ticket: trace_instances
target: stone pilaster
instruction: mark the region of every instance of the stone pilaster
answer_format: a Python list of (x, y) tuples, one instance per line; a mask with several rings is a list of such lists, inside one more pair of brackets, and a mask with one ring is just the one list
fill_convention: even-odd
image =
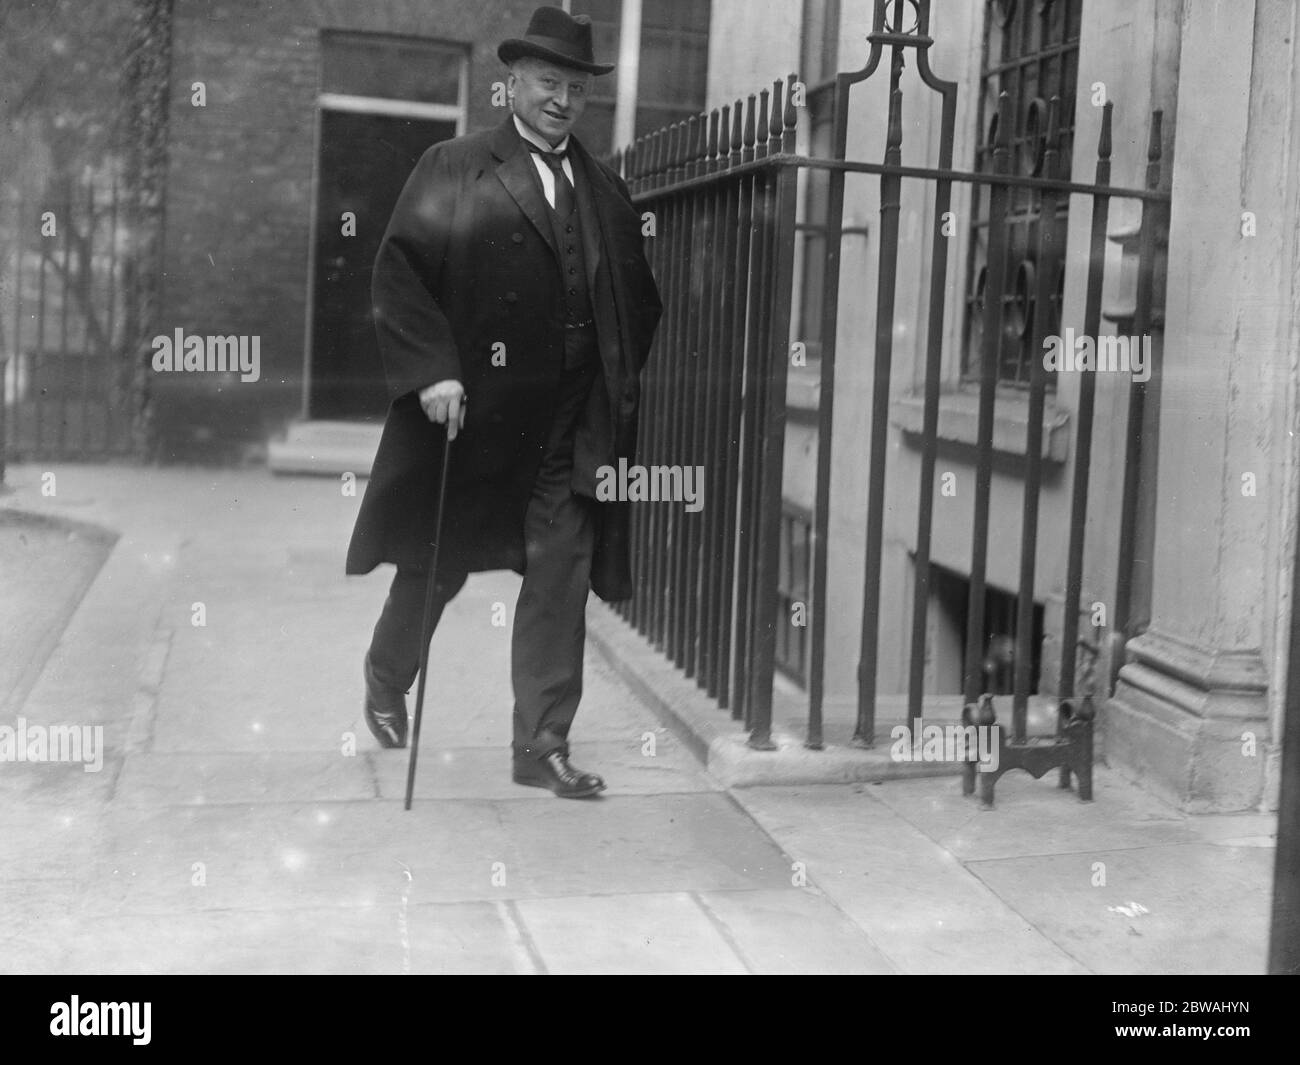
[(1294, 556), (1293, 479), (1288, 419), (1296, 391), (1295, 365), (1289, 349), (1293, 323), (1298, 197), (1293, 145), (1299, 142), (1295, 108), (1295, 9), (1276, 0), (1220, 5), (1208, 0), (1188, 0), (1184, 8), (1172, 201), (1151, 626), (1128, 645), (1128, 659), (1104, 718), (1108, 760), (1189, 810), (1228, 810), (1252, 808), (1264, 801), (1265, 762), (1280, 722), (1274, 706), (1276, 634), (1286, 612), (1284, 579)]

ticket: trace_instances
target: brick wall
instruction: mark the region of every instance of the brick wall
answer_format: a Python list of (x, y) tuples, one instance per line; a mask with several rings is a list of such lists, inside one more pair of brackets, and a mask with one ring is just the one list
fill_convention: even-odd
[[(215, 374), (151, 375), (152, 401), (159, 456), (163, 461), (235, 462), (261, 461), (268, 440), (302, 409), (307, 306), (321, 30), (330, 29), (395, 33), (471, 44), (468, 113), (470, 131), (497, 123), (505, 113), (491, 105), (491, 85), (505, 75), (495, 52), (500, 39), (521, 34), (536, 3), (505, 0), (352, 0), (276, 2), (269, 0), (175, 0), (162, 303), (158, 332), (261, 336), (261, 379), (254, 384)], [(200, 80), (206, 86), (206, 107), (191, 105), (191, 85)]]

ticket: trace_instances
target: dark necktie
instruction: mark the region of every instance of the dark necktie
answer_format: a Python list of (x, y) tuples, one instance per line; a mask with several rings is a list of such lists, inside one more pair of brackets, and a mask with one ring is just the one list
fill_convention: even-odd
[(554, 209), (560, 218), (567, 218), (574, 211), (574, 192), (563, 166), (563, 161), (567, 154), (567, 150), (563, 152), (546, 151), (530, 141), (524, 140), (529, 150), (539, 156), (552, 171), (554, 178)]

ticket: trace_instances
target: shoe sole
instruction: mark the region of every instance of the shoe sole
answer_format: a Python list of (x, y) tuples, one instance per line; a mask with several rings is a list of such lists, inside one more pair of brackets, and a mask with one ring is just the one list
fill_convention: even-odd
[(512, 777), (514, 783), (522, 785), (543, 788), (550, 791), (558, 797), (575, 799), (591, 797), (598, 794), (606, 789), (607, 785), (602, 784), (578, 791), (561, 792), (557, 790), (551, 782), (543, 779), (522, 776), (516, 773)]

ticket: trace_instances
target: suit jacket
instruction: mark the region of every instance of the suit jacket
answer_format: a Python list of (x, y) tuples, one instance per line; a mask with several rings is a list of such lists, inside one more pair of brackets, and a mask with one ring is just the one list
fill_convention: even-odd
[[(417, 391), (441, 379), (459, 379), (467, 392), (467, 421), (452, 447), (439, 566), (464, 571), (524, 567), (524, 517), (545, 444), (564, 356), (563, 282), (550, 216), (530, 155), (510, 118), (494, 129), (439, 143), (423, 154), (401, 193), (376, 258), (372, 287), (374, 320), (390, 398), (388, 417), (348, 550), (347, 573), (366, 573), (383, 561), (418, 569), (429, 558), (445, 428), (429, 422), (418, 401)], [(640, 218), (621, 179), (569, 137), (601, 365), (575, 439), (574, 488), (590, 493), (597, 466), (634, 458), (640, 390), (639, 379), (662, 308), (644, 248)], [(632, 592), (626, 503), (599, 503), (591, 587), (605, 600), (627, 598)]]

